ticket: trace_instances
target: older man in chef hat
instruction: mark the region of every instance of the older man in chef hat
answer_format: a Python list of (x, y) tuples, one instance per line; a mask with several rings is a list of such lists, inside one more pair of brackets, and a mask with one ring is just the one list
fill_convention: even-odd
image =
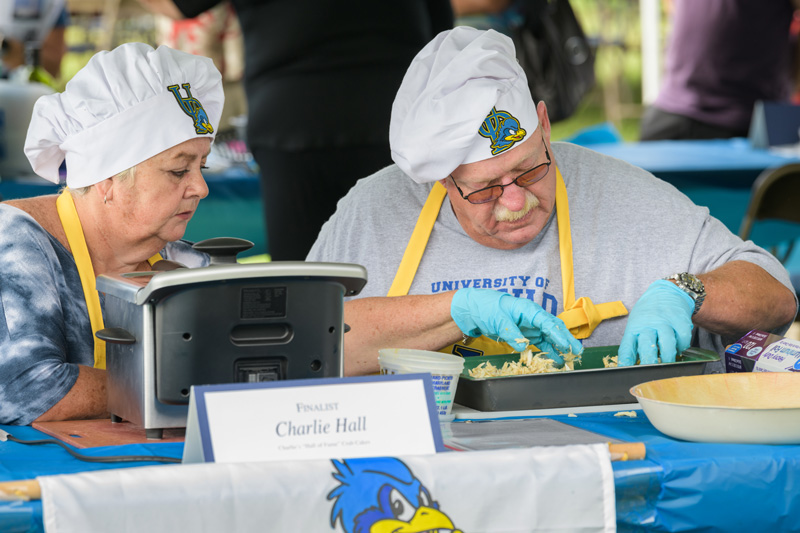
[(143, 43), (127, 43), (109, 52), (99, 52), (71, 79), (64, 92), (41, 97), (35, 105), (24, 149), (36, 174), (57, 184), (62, 180), (60, 168), (66, 160), (66, 189), (60, 194), (15, 200), (0, 204), (0, 418), (1, 424), (27, 424), (38, 421), (107, 417), (105, 383), (105, 343), (94, 335), (103, 326), (103, 296), (96, 291), (95, 277), (156, 269), (163, 259), (192, 267), (208, 265), (208, 258), (181, 240), (200, 200), (209, 194), (202, 173), (223, 109), (222, 77), (209, 59), (162, 47), (155, 49)]
[(619, 364), (670, 362), (691, 344), (721, 352), (725, 343), (754, 328), (785, 332), (797, 312), (797, 303), (785, 268), (766, 251), (733, 235), (703, 207), (696, 206), (672, 186), (627, 163), (568, 143), (551, 143), (546, 103), (534, 104), (510, 39), (496, 32), (459, 27), (439, 35), (413, 59), (393, 105), (390, 136), (395, 164), (360, 181), (339, 204), (336, 214), (325, 224), (307, 260), (353, 262), (366, 266), (371, 279), (361, 294), (345, 303), (345, 321), (353, 328), (346, 338), (346, 372), (356, 374), (377, 370), (377, 349), (391, 347), (441, 350), (466, 356), (509, 352), (535, 346), (558, 364), (564, 354), (579, 354), (584, 346), (619, 345)]

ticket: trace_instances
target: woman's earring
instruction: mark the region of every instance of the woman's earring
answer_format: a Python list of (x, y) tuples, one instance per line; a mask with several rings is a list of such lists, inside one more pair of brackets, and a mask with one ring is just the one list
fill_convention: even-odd
[(107, 204), (107, 195), (108, 194), (104, 195), (103, 202), (105, 204)]

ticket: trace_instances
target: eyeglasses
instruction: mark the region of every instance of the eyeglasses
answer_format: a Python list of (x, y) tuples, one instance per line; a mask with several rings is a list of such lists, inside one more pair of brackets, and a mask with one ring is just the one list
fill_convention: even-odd
[(541, 180), (548, 174), (551, 163), (552, 162), (546, 145), (543, 141), (547, 162), (535, 166), (519, 175), (511, 182), (505, 185), (494, 185), (473, 191), (465, 196), (452, 175), (449, 176), (453, 181), (462, 198), (473, 204), (481, 204), (496, 200), (502, 196), (505, 188), (513, 184), (523, 188), (534, 184)]

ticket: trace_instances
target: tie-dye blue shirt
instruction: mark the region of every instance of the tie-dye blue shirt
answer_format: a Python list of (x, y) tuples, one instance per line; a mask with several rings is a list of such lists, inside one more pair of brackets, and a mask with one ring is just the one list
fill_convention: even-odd
[[(60, 401), (76, 382), (79, 372), (78, 365), (92, 366), (94, 362), (93, 334), (75, 261), (68, 250), (26, 213), (8, 205), (0, 204), (0, 424), (27, 425)], [(208, 257), (194, 251), (188, 242), (178, 241), (168, 244), (161, 253), (164, 258), (177, 261), (191, 267), (206, 266)], [(101, 306), (105, 300), (100, 293)]]

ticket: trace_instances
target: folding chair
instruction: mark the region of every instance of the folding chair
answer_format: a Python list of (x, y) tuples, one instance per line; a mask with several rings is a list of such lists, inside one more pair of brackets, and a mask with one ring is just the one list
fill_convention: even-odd
[[(739, 236), (744, 240), (748, 239), (752, 231), (754, 222), (764, 220), (774, 220), (800, 223), (800, 163), (793, 163), (764, 170), (753, 183), (749, 204), (739, 230)], [(795, 241), (790, 241), (787, 248), (779, 252), (777, 247), (773, 247), (772, 252), (784, 264), (789, 257)], [(797, 236), (800, 237), (800, 229)]]

